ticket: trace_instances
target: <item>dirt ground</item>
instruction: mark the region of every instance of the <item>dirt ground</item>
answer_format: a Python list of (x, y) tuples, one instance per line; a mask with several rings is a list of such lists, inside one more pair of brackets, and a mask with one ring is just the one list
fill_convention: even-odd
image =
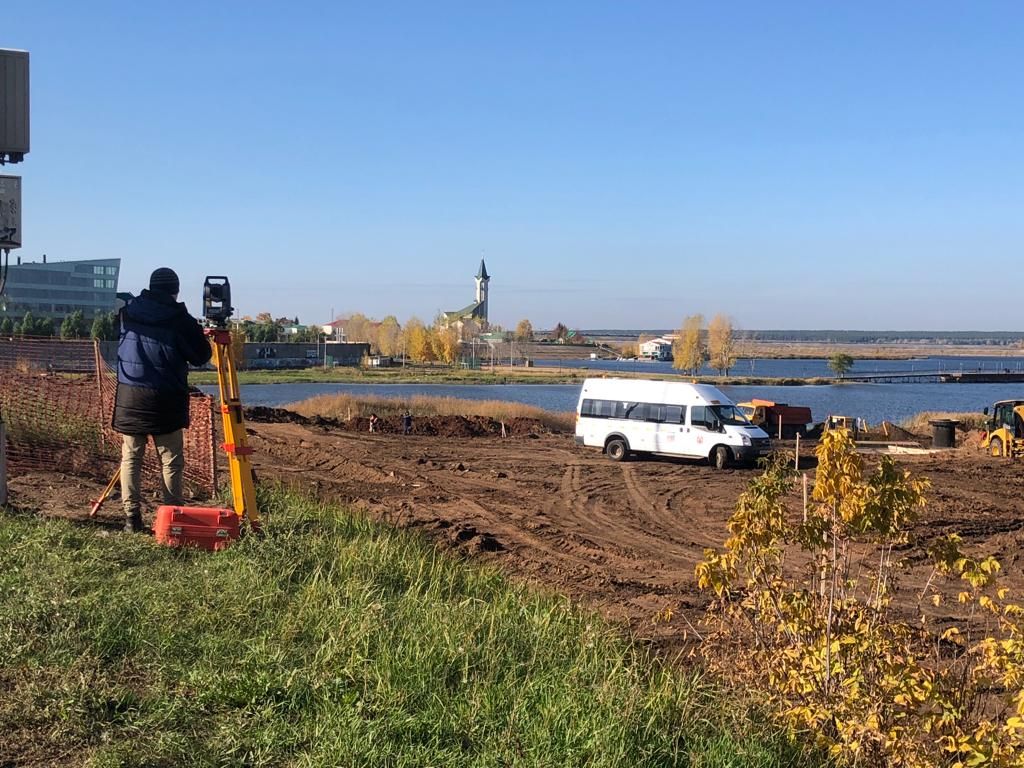
[[(596, 450), (576, 446), (571, 435), (551, 434), (529, 421), (507, 426), (502, 438), (499, 425), (477, 420), (417, 420), (414, 435), (402, 435), (398, 424), (385, 424), (386, 432), (373, 434), (332, 421), (281, 421), (283, 413), (265, 409), (250, 413), (249, 427), (258, 477), (366, 510), (372, 517), (402, 527), (419, 529), (443, 546), (493, 564), (511, 575), (576, 598), (614, 620), (627, 622), (639, 637), (670, 653), (687, 647), (708, 599), (695, 588), (694, 567), (707, 547), (719, 547), (725, 537), (725, 523), (754, 471), (744, 468), (715, 471), (704, 463), (651, 457), (615, 464)], [(993, 459), (969, 448), (945, 453), (899, 457), (901, 465), (932, 480), (929, 506), (915, 534), (924, 541), (955, 530), (970, 547), (1003, 560), (1007, 585), (1018, 594), (1024, 592), (1021, 552), (1024, 541), (1024, 472), (1020, 465)], [(97, 496), (102, 484), (76, 476), (36, 473), (11, 478), (11, 501), (22, 508), (87, 520), (88, 500)], [(902, 598), (909, 607), (929, 574), (927, 565), (920, 560), (901, 577)], [(120, 524), (116, 498), (90, 524), (111, 531)], [(669, 623), (654, 620), (667, 607), (676, 615)], [(799, 490), (791, 500), (795, 509), (800, 505)]]

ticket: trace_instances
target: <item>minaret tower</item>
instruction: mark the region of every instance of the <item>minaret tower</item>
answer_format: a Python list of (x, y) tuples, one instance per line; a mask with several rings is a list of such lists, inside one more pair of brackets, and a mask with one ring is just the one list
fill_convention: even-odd
[(488, 326), (488, 286), (490, 278), (487, 272), (484, 260), (481, 259), (479, 270), (475, 277), (476, 287), (476, 302), (481, 305), (480, 316), (484, 327)]

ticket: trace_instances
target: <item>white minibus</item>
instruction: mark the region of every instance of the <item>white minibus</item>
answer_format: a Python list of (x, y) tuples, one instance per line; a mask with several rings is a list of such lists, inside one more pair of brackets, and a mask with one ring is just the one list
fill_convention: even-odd
[(584, 380), (577, 408), (575, 440), (579, 444), (600, 448), (613, 460), (620, 461), (632, 454), (650, 453), (707, 459), (714, 468), (722, 469), (735, 462), (750, 464), (771, 451), (770, 437), (762, 429), (751, 424), (740, 410), (721, 392), (713, 386), (680, 382), (636, 379), (596, 378)]

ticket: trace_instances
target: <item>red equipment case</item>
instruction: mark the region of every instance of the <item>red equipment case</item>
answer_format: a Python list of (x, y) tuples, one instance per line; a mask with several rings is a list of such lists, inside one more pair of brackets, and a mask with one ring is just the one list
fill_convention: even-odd
[(190, 546), (206, 550), (223, 550), (239, 537), (239, 517), (232, 509), (223, 508), (185, 507), (165, 505), (157, 508), (153, 526), (154, 535), (157, 542), (172, 547)]

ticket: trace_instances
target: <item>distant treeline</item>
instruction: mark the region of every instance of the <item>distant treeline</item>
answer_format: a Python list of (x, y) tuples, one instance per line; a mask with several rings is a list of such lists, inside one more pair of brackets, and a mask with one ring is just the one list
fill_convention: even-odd
[[(738, 337), (767, 342), (863, 343), (923, 343), (981, 345), (1007, 345), (1019, 343), (1024, 337), (1024, 331), (911, 331), (821, 330), (735, 330)], [(634, 340), (641, 335), (650, 336), (659, 336), (677, 331), (670, 329), (636, 330), (628, 329), (587, 329), (580, 332), (589, 338), (620, 339)]]

